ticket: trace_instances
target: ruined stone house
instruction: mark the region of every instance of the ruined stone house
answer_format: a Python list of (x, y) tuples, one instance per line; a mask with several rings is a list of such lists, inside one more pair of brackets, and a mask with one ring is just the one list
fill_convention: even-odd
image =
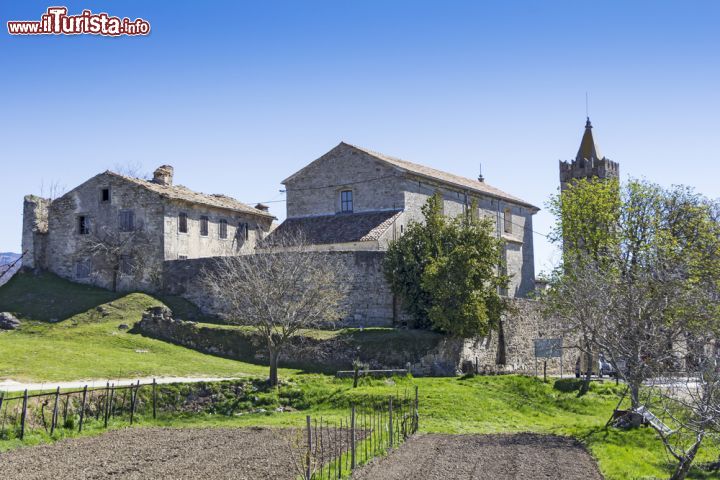
[(225, 195), (199, 193), (173, 183), (173, 167), (165, 165), (155, 170), (153, 180), (134, 178), (109, 171), (98, 174), (60, 197), (52, 200), (31, 196), (25, 198), (22, 242), (25, 268), (46, 270), (73, 281), (123, 290), (138, 289), (155, 291), (162, 286), (164, 262), (170, 260), (235, 255), (254, 251), (255, 243), (269, 234), (274, 218), (265, 206), (251, 207)]

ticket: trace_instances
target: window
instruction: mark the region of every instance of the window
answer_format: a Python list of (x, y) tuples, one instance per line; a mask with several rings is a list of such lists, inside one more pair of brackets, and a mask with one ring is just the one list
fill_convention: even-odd
[(124, 210), (119, 212), (118, 216), (118, 220), (119, 230), (123, 232), (129, 232), (134, 230), (134, 212), (131, 210)]
[(81, 279), (89, 278), (91, 272), (90, 263), (88, 260), (81, 260), (76, 263), (76, 278)]
[(510, 208), (505, 208), (503, 218), (504, 216), (504, 232), (510, 234), (513, 232), (513, 221), (512, 212)]
[(110, 202), (110, 189), (108, 188), (103, 188), (101, 191), (101, 202), (105, 203)]
[(119, 267), (121, 274), (129, 275), (133, 273), (134, 267), (132, 257), (129, 255), (120, 255), (120, 263)]
[(209, 228), (209, 220), (207, 216), (201, 216), (200, 219), (200, 235), (203, 236), (208, 236)]
[(246, 223), (240, 223), (237, 230), (236, 235), (238, 239), (247, 240), (249, 239), (249, 225)]
[(341, 193), (341, 212), (353, 212), (353, 192), (350, 190), (342, 190)]
[(187, 218), (187, 214), (185, 213), (180, 213), (178, 217), (178, 229), (179, 233), (187, 233), (188, 231)]
[(82, 215), (78, 217), (78, 233), (82, 235), (86, 235), (90, 233), (90, 218), (86, 216)]
[(222, 239), (226, 239), (227, 237), (227, 220), (223, 219), (222, 218), (219, 222), (219, 238)]
[(178, 255), (178, 259), (181, 260), (187, 260), (188, 258), (188, 256), (186, 255)]

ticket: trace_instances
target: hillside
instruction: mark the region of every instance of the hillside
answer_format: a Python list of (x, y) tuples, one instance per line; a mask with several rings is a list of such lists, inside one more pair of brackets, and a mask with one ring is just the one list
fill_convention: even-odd
[(8, 252), (0, 252), (0, 286), (4, 284), (20, 269), (22, 262), (17, 261), (21, 255), (19, 254)]
[[(16, 331), (0, 331), (0, 379), (10, 379), (18, 381), (64, 381), (86, 379), (130, 378), (143, 376), (187, 376), (232, 377), (247, 375), (265, 375), (268, 367), (211, 356), (179, 346), (129, 333), (119, 325), (131, 327), (138, 321), (146, 308), (164, 303), (144, 293), (119, 294), (93, 287), (72, 283), (49, 274), (36, 275), (20, 273), (0, 288), (0, 311), (12, 311), (21, 321), (21, 328)], [(171, 298), (165, 302), (185, 314), (186, 318), (192, 315), (193, 307), (181, 299)]]

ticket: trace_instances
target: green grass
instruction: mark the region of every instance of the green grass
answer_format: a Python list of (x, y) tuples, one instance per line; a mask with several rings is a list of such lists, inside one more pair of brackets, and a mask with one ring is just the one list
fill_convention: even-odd
[[(153, 376), (181, 376), (232, 377), (246, 375), (267, 375), (267, 366), (236, 361), (204, 354), (179, 346), (129, 333), (117, 327), (122, 324), (132, 325), (140, 319), (143, 311), (150, 306), (159, 305), (159, 301), (145, 294), (137, 293), (122, 295), (96, 288), (71, 283), (50, 275), (35, 276), (21, 273), (0, 289), (0, 311), (12, 311), (22, 320), (21, 330), (0, 333), (0, 379), (42, 382)], [(97, 309), (99, 305), (107, 311), (105, 316)], [(293, 370), (283, 370), (284, 375)]]

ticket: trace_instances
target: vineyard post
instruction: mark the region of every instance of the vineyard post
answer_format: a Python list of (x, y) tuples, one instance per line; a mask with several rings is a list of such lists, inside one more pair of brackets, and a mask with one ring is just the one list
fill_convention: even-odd
[(51, 421), (51, 429), (50, 434), (52, 435), (56, 426), (58, 415), (58, 404), (60, 391), (60, 387), (58, 386), (55, 393), (53, 411)]
[(392, 395), (389, 399), (389, 447), (392, 448), (393, 446), (393, 406)]
[(356, 439), (356, 408), (354, 403), (351, 408), (351, 437), (350, 441), (351, 455), (351, 470), (354, 470), (356, 465), (356, 447), (355, 443)]
[(83, 394), (81, 407), (79, 423), (79, 432), (82, 432), (84, 418), (86, 405), (87, 391), (88, 387), (85, 385), (83, 390)]
[(24, 439), (25, 428), (27, 412), (28, 396), (28, 389), (24, 389), (23, 404), (21, 416), (21, 427), (20, 440)]

